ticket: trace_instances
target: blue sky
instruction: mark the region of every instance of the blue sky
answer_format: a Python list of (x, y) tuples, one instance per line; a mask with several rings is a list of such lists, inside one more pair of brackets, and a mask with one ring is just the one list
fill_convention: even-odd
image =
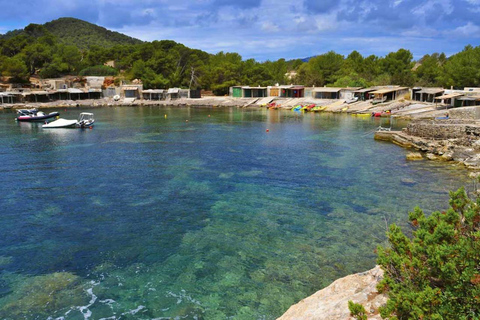
[(0, 33), (24, 27), (30, 23), (43, 23), (62, 17), (74, 17), (147, 41), (170, 39), (192, 48), (204, 50), (210, 53), (224, 52), (238, 52), (244, 59), (253, 58), (259, 61), (269, 60), (302, 58), (324, 53), (331, 50), (346, 55), (355, 49), (365, 56), (372, 54), (383, 56), (389, 52), (403, 48), (411, 50), (417, 60), (426, 53), (443, 52), (450, 55), (462, 50), (466, 44), (480, 46), (480, 0), (284, 0), (135, 0), (26, 0), (20, 1), (0, 0)]

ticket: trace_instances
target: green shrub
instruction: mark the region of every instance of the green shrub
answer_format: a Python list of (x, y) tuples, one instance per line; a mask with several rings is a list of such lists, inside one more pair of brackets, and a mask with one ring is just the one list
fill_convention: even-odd
[(390, 246), (386, 248), (378, 247), (378, 262), (385, 271), (384, 279), (377, 285), (378, 292), (387, 293), (389, 298), (387, 304), (380, 309), (381, 317), (389, 319), (480, 319), (480, 199), (471, 200), (462, 187), (456, 192), (450, 192), (450, 208), (443, 212), (434, 212), (428, 218), (418, 207), (408, 215), (413, 228), (413, 238), (409, 238), (395, 225), (391, 225), (387, 234)]
[(355, 303), (352, 301), (348, 301), (348, 307), (350, 311), (350, 315), (356, 319), (357, 320), (367, 320), (367, 317), (365, 308), (360, 304)]

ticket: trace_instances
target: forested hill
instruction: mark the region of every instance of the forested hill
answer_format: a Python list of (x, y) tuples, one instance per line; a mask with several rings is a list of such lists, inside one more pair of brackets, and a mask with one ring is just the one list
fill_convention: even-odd
[[(110, 48), (116, 45), (125, 45), (142, 43), (142, 41), (125, 35), (120, 33), (108, 30), (105, 28), (85, 21), (73, 18), (59, 18), (43, 25), (49, 32), (57, 38), (60, 43), (67, 45), (74, 45), (81, 49), (87, 49), (93, 46), (99, 46), (103, 48)], [(25, 33), (25, 30), (13, 30), (0, 37), (6, 39)]]

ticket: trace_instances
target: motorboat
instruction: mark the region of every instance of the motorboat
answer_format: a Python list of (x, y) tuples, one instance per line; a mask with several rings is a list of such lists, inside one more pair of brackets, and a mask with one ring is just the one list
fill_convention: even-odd
[(350, 104), (358, 101), (359, 98), (357, 97), (353, 97), (344, 101), (346, 102), (344, 103)]
[(52, 121), (41, 126), (44, 128), (75, 128), (77, 125), (77, 120), (71, 120), (60, 118), (59, 119)]
[(51, 118), (57, 117), (59, 116), (59, 112), (52, 112), (47, 114), (34, 108), (32, 109), (21, 109), (17, 110), (17, 115), (16, 120), (19, 121), (27, 121), (31, 122), (38, 121), (44, 121)]
[(94, 122), (95, 122), (93, 113), (89, 113), (83, 112), (82, 114), (81, 112), (77, 121), (77, 126), (81, 128), (88, 128), (92, 126), (93, 126)]
[(93, 113), (80, 113), (79, 118), (76, 120), (71, 120), (60, 118), (56, 120), (45, 124), (41, 126), (44, 128), (90, 128), (92, 127), (94, 122), (95, 122)]

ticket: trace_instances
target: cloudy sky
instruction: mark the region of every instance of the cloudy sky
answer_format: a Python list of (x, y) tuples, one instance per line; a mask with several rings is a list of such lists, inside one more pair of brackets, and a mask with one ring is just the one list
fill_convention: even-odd
[(480, 0), (114, 0), (24, 0), (18, 1), (0, 0), (0, 33), (24, 27), (30, 23), (43, 23), (62, 17), (75, 17), (146, 41), (170, 39), (190, 47), (213, 53), (221, 51), (240, 53), (244, 59), (253, 58), (260, 61), (309, 57), (332, 50), (345, 55), (356, 49), (365, 56), (372, 54), (383, 56), (389, 52), (403, 48), (411, 50), (417, 59), (427, 53), (442, 52), (450, 55), (462, 50), (467, 43), (477, 47), (480, 43)]

